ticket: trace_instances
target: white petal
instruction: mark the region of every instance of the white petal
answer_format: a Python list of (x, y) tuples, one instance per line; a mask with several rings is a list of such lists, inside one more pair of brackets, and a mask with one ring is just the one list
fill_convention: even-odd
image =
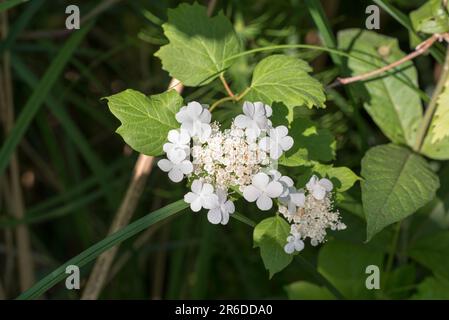
[(253, 103), (249, 102), (244, 102), (243, 106), (243, 110), (244, 114), (250, 117), (251, 119), (254, 115), (255, 111), (255, 107)]
[(199, 103), (195, 101), (193, 101), (188, 103), (187, 110), (189, 114), (192, 118), (198, 118), (201, 114), (203, 110), (204, 110), (202, 105)]
[(269, 178), (267, 174), (260, 172), (253, 176), (252, 181), (252, 185), (261, 190), (265, 190), (269, 182)]
[(315, 175), (313, 175), (308, 182), (307, 181), (306, 187), (309, 191), (313, 191), (314, 188), (318, 181), (318, 177)]
[(272, 115), (272, 108), (270, 106), (266, 105), (265, 106), (266, 116), (269, 117), (273, 116)]
[(293, 138), (289, 136), (288, 136), (281, 138), (281, 142), (280, 144), (284, 152), (288, 150), (293, 146), (294, 142)]
[(170, 161), (166, 159), (160, 159), (157, 164), (160, 169), (165, 172), (169, 172), (173, 167), (173, 163)]
[(270, 145), (270, 141), (268, 137), (263, 137), (259, 142), (259, 148), (263, 151), (268, 152), (269, 150)]
[(304, 242), (301, 240), (296, 240), (294, 243), (294, 247), (297, 252), (298, 250), (298, 252), (303, 250), (304, 248)]
[(332, 182), (328, 179), (325, 178), (321, 179), (320, 179), (319, 183), (325, 190), (329, 192), (332, 191), (333, 187), (333, 186)]
[(279, 159), (281, 156), (283, 152), (283, 151), (280, 145), (271, 145), (270, 148), (270, 157), (275, 160)]
[(283, 177), (279, 178), (279, 181), (283, 183), (288, 187), (292, 187), (294, 185), (294, 181), (289, 177), (287, 176), (281, 176)]
[(265, 194), (261, 194), (261, 196), (257, 199), (256, 204), (259, 209), (263, 211), (271, 210), (273, 203), (272, 199)]
[(289, 242), (290, 243), (287, 243), (284, 247), (284, 251), (288, 254), (292, 254), (295, 250), (294, 244)]
[(288, 133), (288, 128), (285, 126), (282, 125), (275, 128), (276, 135), (278, 138), (285, 137)]
[(222, 219), (221, 223), (222, 225), (226, 225), (229, 221), (229, 217), (230, 217), (229, 213), (222, 212)]
[(174, 167), (168, 174), (170, 180), (176, 183), (181, 182), (184, 177), (183, 173), (182, 172), (179, 167)]
[(179, 140), (180, 134), (178, 131), (179, 130), (170, 130), (168, 133), (168, 137), (167, 135), (168, 141), (169, 141), (176, 144)]
[(178, 113), (176, 113), (175, 117), (178, 122), (181, 123), (182, 123), (189, 119), (187, 112), (187, 107), (185, 106), (183, 107), (182, 107)]
[(187, 130), (181, 129), (180, 132), (179, 139), (178, 143), (181, 144), (189, 144), (191, 138)]
[(184, 195), (184, 201), (187, 203), (191, 203), (195, 201), (198, 197), (198, 195), (192, 192), (188, 192), (188, 193)]
[(271, 198), (275, 198), (278, 197), (282, 194), (283, 190), (283, 187), (281, 183), (276, 181), (273, 181), (269, 183), (265, 189), (265, 194)]
[(270, 176), (271, 174), (272, 179), (276, 181), (281, 179), (282, 175), (279, 171), (275, 169), (271, 169), (269, 172)]
[(203, 185), (201, 181), (199, 180), (194, 180), (191, 186), (191, 189), (194, 193), (199, 194), (200, 194), (203, 187)]
[(251, 185), (244, 187), (243, 194), (244, 198), (249, 202), (253, 202), (261, 195), (261, 191), (255, 187)]
[(178, 164), (184, 160), (187, 156), (185, 150), (178, 148), (171, 148), (167, 153), (167, 157), (169, 160), (175, 164)]
[(233, 202), (229, 200), (225, 202), (224, 205), (226, 209), (226, 212), (229, 214), (231, 214), (235, 212), (235, 206)]
[(211, 184), (207, 183), (205, 183), (202, 188), (201, 193), (203, 195), (208, 195), (213, 194), (214, 190), (214, 188)]
[(221, 210), (219, 208), (215, 208), (208, 211), (207, 216), (209, 222), (213, 224), (218, 224), (221, 222), (222, 218)]
[(209, 124), (211, 121), (211, 114), (209, 110), (205, 109), (204, 108), (199, 118), (201, 121), (201, 122)]
[(186, 175), (187, 175), (193, 172), (193, 165), (190, 161), (186, 160), (185, 160), (178, 165), (178, 166), (183, 174)]
[(326, 194), (326, 190), (322, 187), (318, 185), (315, 185), (314, 189), (311, 192), (315, 199), (319, 200), (323, 200)]
[(190, 207), (193, 212), (197, 212), (201, 210), (202, 206), (201, 198), (199, 197), (197, 197), (190, 205)]
[(234, 119), (234, 123), (236, 127), (243, 129), (247, 127), (250, 120), (247, 116), (243, 115), (239, 115)]
[(202, 206), (206, 209), (213, 209), (219, 207), (218, 196), (214, 194), (208, 194), (210, 195), (205, 195), (201, 196), (201, 200)]
[(212, 130), (210, 125), (208, 124), (201, 124), (200, 133), (200, 138), (202, 141), (206, 141), (209, 137), (211, 134)]
[(266, 114), (265, 105), (261, 102), (255, 102), (254, 105), (254, 116), (253, 118), (261, 117), (261, 116), (265, 118)]

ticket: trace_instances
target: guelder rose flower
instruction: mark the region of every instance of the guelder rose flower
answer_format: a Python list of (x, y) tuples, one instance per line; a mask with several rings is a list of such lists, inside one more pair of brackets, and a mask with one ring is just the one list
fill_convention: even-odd
[(277, 181), (271, 181), (268, 175), (264, 173), (260, 172), (253, 176), (251, 185), (247, 186), (243, 189), (243, 196), (248, 202), (252, 202), (256, 201), (256, 204), (259, 209), (265, 211), (271, 209), (273, 204), (272, 198), (275, 198), (280, 196), (283, 190), (282, 184)]
[(310, 178), (309, 182), (306, 185), (307, 190), (312, 194), (315, 199), (319, 200), (323, 200), (325, 197), (327, 192), (328, 192), (332, 191), (333, 187), (333, 185), (331, 181), (325, 178), (320, 179), (316, 176), (314, 175)]
[(233, 214), (235, 210), (235, 207), (233, 202), (227, 199), (227, 192), (221, 189), (218, 189), (216, 193), (218, 197), (218, 203), (219, 203), (218, 207), (214, 208), (209, 211), (207, 216), (209, 221), (213, 224), (218, 224), (220, 223), (224, 225), (228, 224), (230, 214)]
[(218, 200), (218, 196), (214, 193), (214, 189), (212, 185), (207, 183), (203, 183), (199, 180), (194, 180), (191, 186), (192, 192), (187, 193), (184, 197), (184, 202), (190, 203), (191, 211), (197, 212), (201, 210), (201, 208), (210, 209), (216, 208), (219, 204)]
[(292, 138), (288, 134), (288, 128), (284, 126), (279, 126), (269, 130), (269, 137), (264, 137), (260, 140), (259, 145), (261, 149), (267, 152), (270, 152), (270, 157), (275, 160), (279, 159), (283, 152), (288, 150), (292, 147), (294, 142)]
[(211, 113), (206, 109), (198, 102), (191, 102), (186, 106), (182, 107), (176, 115), (176, 119), (181, 125), (181, 129), (185, 129), (192, 137), (197, 136), (201, 141), (205, 141), (209, 136), (211, 132), (211, 128), (210, 124), (211, 118)]
[(287, 243), (284, 247), (284, 251), (288, 254), (292, 254), (296, 251), (298, 252), (303, 250), (304, 248), (304, 243), (301, 239), (301, 235), (297, 230), (296, 226), (295, 225), (291, 225), (291, 229), (290, 234), (287, 238)]
[(190, 153), (190, 137), (189, 132), (183, 129), (178, 130), (170, 130), (168, 134), (168, 143), (163, 144), (163, 149), (167, 154), (167, 158), (174, 163), (179, 163), (184, 160)]
[(244, 102), (243, 109), (244, 115), (239, 115), (235, 118), (234, 122), (237, 128), (245, 129), (246, 134), (250, 139), (254, 140), (258, 137), (263, 130), (267, 130), (271, 123), (272, 122), (268, 119), (272, 114), (272, 109), (267, 105), (265, 105), (261, 102), (257, 102), (253, 103), (249, 102)]
[(191, 162), (187, 160), (184, 160), (178, 163), (175, 163), (167, 159), (162, 159), (158, 161), (158, 166), (162, 171), (167, 172), (170, 179), (174, 182), (180, 182), (184, 177), (184, 175), (187, 175), (193, 172), (193, 166)]

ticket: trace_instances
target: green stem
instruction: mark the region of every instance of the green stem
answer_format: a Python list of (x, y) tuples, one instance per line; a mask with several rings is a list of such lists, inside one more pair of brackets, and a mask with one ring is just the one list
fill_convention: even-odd
[(210, 113), (211, 112), (219, 105), (227, 101), (233, 101), (237, 102), (239, 101), (249, 92), (250, 88), (251, 87), (248, 87), (241, 93), (237, 95), (230, 96), (222, 98), (218, 100), (214, 103), (212, 105), (209, 109)]
[(227, 96), (229, 97), (225, 97), (218, 100), (214, 103), (213, 103), (209, 109), (210, 112), (214, 112), (212, 111), (219, 105), (227, 101), (235, 100), (235, 98), (233, 97)]
[(424, 141), (428, 131), (435, 112), (437, 108), (438, 104), (437, 105), (438, 99), (444, 88), (449, 76), (449, 46), (446, 51), (445, 61), (444, 62), (442, 72), (430, 102), (427, 108), (421, 125), (418, 131), (416, 141), (413, 149), (417, 152), (421, 151)]

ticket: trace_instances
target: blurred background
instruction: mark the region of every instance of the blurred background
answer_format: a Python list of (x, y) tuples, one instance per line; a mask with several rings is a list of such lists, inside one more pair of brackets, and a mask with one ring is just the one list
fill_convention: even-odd
[[(112, 0), (94, 1), (32, 0), (17, 5), (0, 13), (1, 32), (0, 55), (1, 130), (0, 141), (5, 141), (23, 111), (28, 115), (17, 145), (5, 171), (0, 176), (0, 299), (13, 298), (67, 260), (105, 237), (127, 190), (137, 156), (115, 132), (119, 124), (101, 98), (128, 88), (136, 89), (149, 94), (161, 93), (167, 89), (171, 77), (161, 67), (160, 60), (152, 55), (166, 42), (161, 26), (167, 19), (167, 9), (176, 7), (181, 1), (161, 0)], [(285, 270), (269, 280), (258, 250), (253, 248), (252, 230), (234, 219), (226, 226), (214, 226), (207, 222), (206, 214), (187, 212), (152, 227), (122, 244), (108, 273), (100, 298), (149, 299), (214, 298), (288, 298), (288, 285), (299, 280), (316, 281), (302, 264), (294, 262)], [(247, 49), (276, 44), (321, 44), (320, 38), (303, 0), (271, 1), (216, 0), (214, 12), (221, 10), (230, 18)], [(347, 166), (357, 173), (367, 144), (372, 145), (387, 141), (365, 113), (361, 113), (368, 140), (364, 139), (352, 118), (345, 110), (344, 89), (328, 103), (325, 111), (308, 111), (313, 119), (334, 135), (337, 141), (337, 158), (335, 163)], [(132, 216), (135, 219), (182, 197), (185, 192), (184, 185), (171, 183), (166, 174), (154, 167), (145, 184), (143, 193)], [(324, 0), (322, 4), (334, 32), (347, 28), (365, 28), (365, 9), (372, 1)], [(337, 236), (355, 243), (364, 243), (365, 227), (362, 219), (350, 211), (360, 211), (360, 188), (357, 184), (350, 192), (353, 201), (340, 209), (349, 228)], [(286, 51), (310, 62), (318, 79), (327, 85), (340, 73), (328, 56), (314, 50), (292, 50)], [(252, 67), (266, 54), (262, 53), (240, 59), (229, 71), (230, 82), (237, 93), (249, 83)], [(80, 43), (72, 48), (66, 46), (72, 32), (65, 28), (66, 7), (73, 4), (78, 5), (81, 13), (81, 28), (94, 23)], [(410, 51), (409, 32), (382, 10), (380, 32), (399, 39), (401, 47), (406, 52)], [(212, 85), (197, 89), (185, 88), (183, 95), (186, 101), (197, 100), (208, 104), (224, 94), (222, 86), (217, 80)], [(424, 56), (416, 60), (422, 88), (430, 91), (437, 70), (431, 57)], [(46, 293), (44, 299), (78, 299), (83, 290), (67, 290), (62, 282)], [(405, 13), (425, 2), (418, 0), (389, 1)], [(237, 210), (257, 221), (263, 219), (253, 206), (243, 207), (238, 203)], [(312, 264), (316, 263), (319, 248), (308, 247), (301, 255)], [(226, 106), (218, 111), (218, 117), (227, 118), (239, 111)], [(81, 270), (81, 289), (85, 286), (93, 263)]]

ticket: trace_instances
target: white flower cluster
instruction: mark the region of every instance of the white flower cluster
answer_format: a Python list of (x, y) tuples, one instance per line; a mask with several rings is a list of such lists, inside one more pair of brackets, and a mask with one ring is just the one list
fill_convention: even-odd
[(341, 218), (338, 211), (333, 209), (333, 205), (331, 197), (331, 192), (333, 188), (333, 183), (329, 180), (324, 178), (320, 179), (314, 175), (306, 185), (306, 192), (301, 193), (303, 196), (301, 205), (295, 207), (283, 204), (279, 206), (279, 212), (283, 214), (288, 221), (292, 223), (290, 234), (287, 239), (287, 243), (284, 248), (285, 252), (290, 254), (296, 251), (301, 251), (304, 247), (304, 239), (309, 238), (312, 246), (315, 246), (325, 241), (326, 229), (337, 230), (344, 230), (347, 226), (341, 222)]
[(179, 182), (186, 177), (191, 181), (191, 191), (184, 196), (184, 200), (189, 203), (192, 211), (197, 212), (203, 208), (208, 210), (207, 217), (212, 224), (227, 224), (230, 216), (235, 210), (232, 195), (240, 192), (248, 202), (255, 202), (260, 210), (271, 210), (274, 199), (279, 205), (279, 210), (293, 225), (285, 247), (287, 254), (302, 250), (304, 246), (303, 240), (309, 237), (313, 246), (323, 241), (327, 228), (341, 229), (345, 226), (340, 222), (338, 212), (332, 212), (331, 199), (329, 194), (332, 189), (332, 183), (326, 179), (317, 180), (314, 176), (307, 185), (307, 192), (301, 189), (297, 190), (292, 179), (273, 169), (274, 162), (293, 146), (294, 141), (288, 134), (288, 128), (284, 126), (273, 127), (270, 118), (272, 114), (271, 107), (260, 102), (244, 102), (243, 113), (233, 120), (230, 129), (222, 130), (217, 122), (211, 123), (211, 114), (206, 105), (191, 101), (175, 115), (181, 127), (168, 133), (168, 142), (162, 147), (168, 158), (158, 161), (159, 168), (167, 173), (172, 181)]

